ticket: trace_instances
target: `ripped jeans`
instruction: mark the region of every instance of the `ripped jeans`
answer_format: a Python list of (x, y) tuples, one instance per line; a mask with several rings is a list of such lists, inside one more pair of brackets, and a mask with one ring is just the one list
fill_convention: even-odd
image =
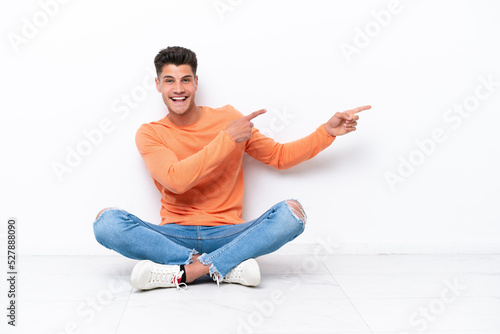
[(192, 262), (192, 255), (201, 254), (198, 259), (202, 263), (209, 266), (210, 274), (213, 279), (223, 277), (233, 268), (243, 261), (270, 253), (275, 251), (288, 242), (294, 239), (303, 232), (307, 218), (300, 204), (294, 200), (287, 200), (275, 205), (257, 219), (242, 224), (215, 226), (183, 226), (175, 224), (156, 225), (145, 222), (124, 210), (112, 208), (103, 211), (94, 223), (94, 232), (96, 239), (100, 244), (129, 258), (140, 260), (150, 260), (157, 263), (175, 265), (186, 265)]

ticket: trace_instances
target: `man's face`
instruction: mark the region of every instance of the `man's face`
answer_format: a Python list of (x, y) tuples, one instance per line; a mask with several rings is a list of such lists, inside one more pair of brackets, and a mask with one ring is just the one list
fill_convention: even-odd
[(162, 94), (162, 98), (170, 113), (178, 115), (183, 115), (190, 111), (194, 110), (196, 107), (194, 99), (198, 84), (198, 77), (194, 75), (190, 65), (181, 65), (177, 66), (173, 64), (168, 64), (163, 67), (162, 72), (159, 76), (159, 78), (155, 78), (157, 90)]

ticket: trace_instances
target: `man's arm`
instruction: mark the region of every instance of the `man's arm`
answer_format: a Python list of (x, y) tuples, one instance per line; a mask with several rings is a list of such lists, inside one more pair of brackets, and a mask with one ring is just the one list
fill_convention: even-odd
[(153, 129), (148, 125), (143, 125), (138, 130), (136, 136), (136, 144), (141, 155), (152, 177), (170, 191), (176, 194), (180, 194), (185, 192), (197, 185), (200, 181), (211, 173), (232, 151), (236, 145), (234, 141), (226, 132), (222, 131), (208, 144), (200, 151), (180, 161), (174, 152), (163, 143)]
[(252, 135), (246, 144), (246, 152), (256, 159), (264, 163), (272, 166), (278, 169), (288, 169), (302, 162), (312, 158), (331, 144), (335, 140), (336, 136), (341, 136), (356, 130), (357, 122), (359, 116), (354, 114), (371, 108), (371, 106), (365, 106), (342, 112), (336, 113), (329, 121), (317, 128), (317, 130), (311, 134), (298, 140), (282, 144), (276, 142), (272, 139), (263, 135), (255, 129), (253, 129)]
[(152, 127), (146, 124), (140, 127), (136, 135), (136, 144), (141, 155), (152, 177), (167, 189), (176, 194), (182, 194), (195, 186), (206, 177), (233, 151), (237, 144), (247, 140), (251, 135), (253, 124), (251, 120), (257, 116), (267, 111), (260, 110), (235, 120), (228, 125), (225, 130), (220, 132), (215, 138), (200, 151), (180, 161), (175, 153), (163, 143)]

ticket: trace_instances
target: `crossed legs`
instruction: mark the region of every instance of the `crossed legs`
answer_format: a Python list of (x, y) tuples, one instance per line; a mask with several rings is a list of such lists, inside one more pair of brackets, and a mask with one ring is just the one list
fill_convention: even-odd
[[(221, 230), (219, 243), (207, 254), (201, 254), (187, 241), (196, 240), (197, 235), (192, 233), (199, 230), (192, 226), (155, 225), (144, 222), (126, 211), (114, 208), (107, 208), (100, 211), (93, 226), (97, 241), (106, 247), (112, 249), (125, 256), (140, 260), (150, 260), (156, 263), (184, 265), (185, 275), (185, 281), (189, 283), (204, 275), (217, 273), (221, 278), (242, 261), (272, 252), (293, 239), (303, 231), (307, 217), (300, 203), (295, 200), (287, 200), (277, 204), (257, 219), (240, 226), (234, 225), (230, 226), (206, 228), (211, 232)], [(208, 243), (215, 239), (211, 233), (210, 237), (200, 241)], [(178, 233), (184, 233), (182, 239), (178, 239)], [(209, 245), (203, 249), (210, 249)]]

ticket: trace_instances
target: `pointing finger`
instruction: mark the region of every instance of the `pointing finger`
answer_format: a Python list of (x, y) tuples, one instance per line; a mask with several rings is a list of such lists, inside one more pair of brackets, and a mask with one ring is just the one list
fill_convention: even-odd
[(253, 112), (250, 114), (246, 116), (244, 116), (245, 119), (250, 120), (268, 111), (266, 109), (263, 109)]
[(365, 106), (359, 107), (346, 111), (350, 114), (353, 115), (362, 111), (367, 110), (371, 108), (371, 105), (367, 105)]

